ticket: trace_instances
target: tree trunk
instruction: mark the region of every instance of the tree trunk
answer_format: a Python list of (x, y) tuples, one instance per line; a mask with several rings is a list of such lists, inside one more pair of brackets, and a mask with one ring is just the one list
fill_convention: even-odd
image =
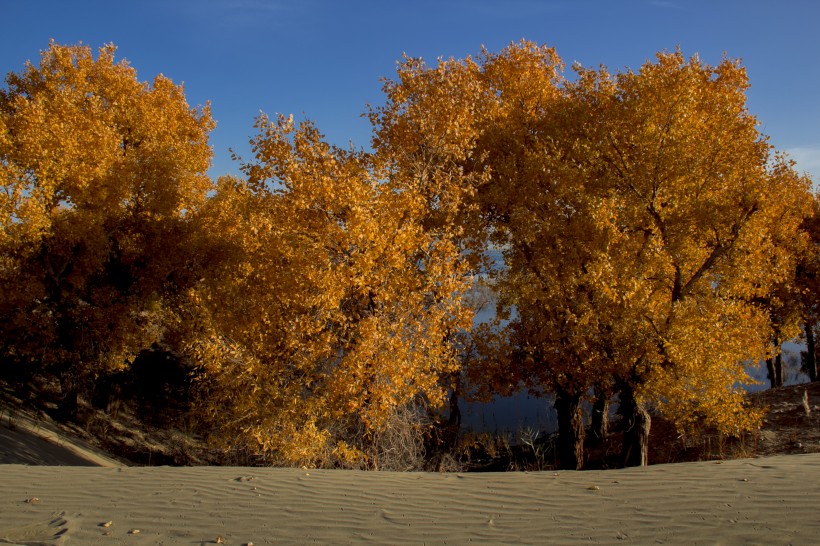
[(767, 373), (767, 377), (770, 382), (770, 388), (776, 388), (777, 384), (773, 358), (767, 358), (766, 361)]
[(639, 466), (648, 466), (648, 456), (649, 436), (651, 424), (651, 417), (646, 409), (634, 398), (634, 394), (631, 388), (627, 387), (621, 391), (620, 399), (619, 414), (623, 417), (624, 431), (622, 450), (622, 459), (624, 467)]
[(57, 409), (62, 419), (79, 422), (80, 394), (80, 385), (75, 373), (70, 370), (59, 372), (61, 391)]
[(449, 401), (449, 413), (444, 436), (444, 448), (451, 449), (456, 445), (461, 424), (462, 416), (459, 404), (461, 381), (459, 373), (455, 373), (453, 378), (452, 385), (452, 389)]
[(591, 423), (592, 441), (598, 443), (607, 437), (609, 430), (609, 424), (610, 392), (600, 388), (596, 393), (596, 397), (592, 408)]
[(558, 421), (558, 456), (560, 469), (579, 470), (583, 467), (584, 459), (584, 425), (581, 404), (581, 394), (570, 394), (559, 390), (556, 396), (554, 407), (557, 413)]
[(817, 372), (814, 331), (813, 330), (813, 324), (808, 320), (805, 325), (805, 330), (807, 345), (806, 357), (804, 363), (804, 367), (809, 379), (813, 382), (818, 380)]
[(782, 358), (780, 350), (780, 340), (778, 335), (776, 335), (773, 340), (774, 350), (778, 351), (774, 357), (766, 360), (767, 370), (767, 376), (770, 382), (770, 388), (782, 387), (783, 381)]
[(770, 382), (770, 388), (775, 388), (783, 386), (783, 379), (782, 358), (780, 354), (776, 356), (766, 360), (767, 370), (767, 377)]

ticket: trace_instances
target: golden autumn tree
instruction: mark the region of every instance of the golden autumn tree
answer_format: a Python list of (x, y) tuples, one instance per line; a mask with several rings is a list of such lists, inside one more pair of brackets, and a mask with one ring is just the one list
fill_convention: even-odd
[(483, 229), (475, 224), (476, 198), (479, 189), (486, 180), (486, 170), (476, 152), (476, 142), (482, 133), (482, 127), (490, 119), (491, 98), (485, 95), (487, 88), (481, 84), (481, 65), (471, 59), (442, 61), (432, 68), (421, 59), (407, 57), (398, 66), (396, 80), (386, 80), (383, 87), (386, 102), (378, 107), (371, 107), (368, 113), (373, 129), (372, 145), (381, 163), (388, 169), (390, 185), (420, 194), (426, 204), (421, 220), (426, 230), (455, 238), (463, 251), (474, 254), (482, 251)]
[[(777, 245), (782, 247), (792, 258), (781, 265), (788, 273), (781, 276), (767, 295), (758, 297), (754, 300), (767, 311), (771, 329), (771, 350), (765, 360), (768, 379), (772, 388), (783, 386), (785, 372), (782, 361), (782, 343), (796, 339), (805, 334), (804, 327), (810, 319), (811, 313), (807, 287), (803, 282), (808, 279), (804, 276), (810, 268), (812, 249), (810, 225), (813, 218), (806, 217), (801, 227), (799, 237), (794, 237), (794, 233), (786, 233), (788, 239), (776, 241)], [(812, 343), (809, 338), (806, 343)]]
[(522, 41), (496, 54), (485, 51), (476, 59), (446, 60), (431, 68), (418, 59), (408, 59), (399, 67), (397, 80), (386, 85), (387, 105), (373, 116), (376, 133), (375, 144), (380, 153), (394, 155), (396, 168), (410, 182), (426, 188), (432, 204), (449, 204), (449, 221), (463, 229), (465, 251), (485, 252), (488, 239), (504, 256), (503, 269), (489, 272), (499, 298), (498, 317), (513, 319), (505, 328), (481, 326), (472, 334), (483, 359), (469, 367), (470, 389), (484, 399), (496, 394), (508, 395), (524, 387), (539, 395), (557, 393), (555, 405), (559, 415), (559, 455), (563, 468), (581, 467), (584, 430), (581, 402), (589, 389), (612, 378), (600, 342), (593, 331), (607, 327), (594, 304), (592, 287), (579, 271), (592, 266), (595, 251), (607, 242), (590, 211), (596, 202), (583, 177), (572, 170), (569, 159), (557, 153), (555, 141), (569, 142), (571, 125), (586, 113), (569, 102), (562, 92), (561, 61), (553, 49)]
[(808, 236), (808, 244), (798, 265), (796, 277), (797, 293), (802, 313), (803, 325), (803, 335), (807, 346), (806, 351), (801, 354), (802, 368), (812, 382), (820, 380), (817, 371), (817, 352), (816, 333), (820, 319), (820, 283), (820, 200), (815, 192), (812, 201), (813, 215), (805, 220), (803, 227)]
[(625, 419), (624, 464), (645, 464), (650, 419), (645, 406), (651, 403), (681, 426), (702, 423), (730, 433), (756, 426), (758, 417), (744, 406), (740, 385), (751, 381), (743, 366), (765, 355), (771, 334), (767, 311), (760, 301), (771, 296), (777, 285), (793, 274), (796, 256), (787, 242), (800, 238), (799, 225), (809, 212), (809, 179), (797, 175), (785, 160), (774, 152), (746, 107), (747, 74), (737, 61), (725, 60), (713, 67), (694, 57), (687, 60), (679, 51), (661, 54), (637, 71), (618, 74), (582, 70), (569, 92), (598, 113), (580, 141), (589, 159), (579, 166), (592, 184), (606, 191), (601, 218), (619, 237), (610, 248), (604, 284), (629, 290), (613, 290), (612, 300), (625, 305), (634, 337), (647, 340), (636, 359), (617, 362), (621, 412)]
[(0, 300), (5, 365), (49, 370), (60, 376), (65, 393), (74, 395), (86, 379), (126, 366), (137, 352), (161, 338), (164, 296), (186, 282), (189, 275), (182, 250), (189, 228), (188, 216), (203, 204), (211, 184), (205, 173), (212, 158), (207, 136), (213, 125), (208, 108), (191, 108), (186, 102), (183, 89), (160, 74), (151, 84), (137, 80), (136, 71), (125, 61), (115, 61), (115, 46), (101, 47), (96, 56), (88, 46), (63, 46), (53, 43), (42, 54), (38, 65), (28, 64), (22, 72), (9, 74), (0, 96), (0, 167), (3, 189), (0, 195), (0, 275), (4, 288)]
[[(387, 141), (409, 160), (397, 165), (420, 181), (434, 180), (450, 194), (462, 195), (460, 217), (471, 230), (484, 232), (504, 254), (504, 267), (496, 275), (500, 317), (511, 319), (506, 327), (481, 341), (492, 356), (472, 369), (480, 391), (506, 394), (524, 385), (537, 393), (555, 393), (559, 422), (559, 456), (562, 467), (579, 468), (583, 463), (583, 419), (580, 402), (593, 390), (618, 391), (625, 424), (624, 464), (645, 464), (649, 422), (648, 406), (656, 407), (684, 427), (702, 423), (729, 433), (756, 425), (756, 415), (745, 408), (738, 385), (749, 380), (742, 363), (765, 356), (772, 331), (763, 301), (794, 271), (794, 252), (784, 242), (801, 238), (796, 229), (806, 214), (807, 180), (795, 174), (787, 162), (772, 151), (745, 105), (746, 75), (739, 63), (727, 60), (713, 67), (675, 53), (664, 53), (639, 71), (616, 74), (577, 67), (578, 76), (570, 83), (560, 78), (561, 62), (553, 50), (523, 41), (495, 54), (484, 53), (478, 60), (442, 61), (434, 68), (412, 60), (399, 67), (399, 79), (387, 86), (392, 108)], [(431, 165), (447, 165), (447, 176), (425, 177)], [(450, 154), (430, 155), (448, 142), (458, 143)]]
[[(650, 418), (645, 406), (653, 405), (683, 428), (701, 424), (733, 433), (756, 425), (756, 415), (744, 408), (742, 391), (736, 386), (751, 381), (742, 364), (765, 356), (771, 332), (769, 314), (762, 301), (771, 301), (775, 288), (794, 272), (794, 245), (784, 243), (801, 237), (797, 229), (806, 213), (807, 181), (772, 151), (745, 107), (746, 78), (742, 67), (728, 59), (714, 68), (676, 53), (660, 54), (656, 63), (648, 63), (639, 71), (613, 75), (577, 67), (578, 79), (562, 86), (560, 98), (529, 119), (521, 113), (535, 110), (520, 99), (511, 103), (510, 128), (499, 122), (501, 144), (489, 145), (491, 168), (495, 182), (508, 191), (508, 213), (493, 229), (505, 236), (506, 269), (498, 287), (517, 313), (507, 329), (514, 347), (518, 347), (517, 375), (556, 390), (561, 466), (582, 464), (582, 425), (577, 403), (591, 388), (615, 388), (620, 394), (620, 411), (624, 418), (624, 464), (645, 464)], [(515, 81), (524, 80), (522, 66)]]
[[(383, 105), (369, 108), (368, 113), (373, 129), (372, 145), (376, 160), (385, 168), (386, 186), (398, 194), (410, 193), (423, 199), (416, 218), (430, 238), (449, 241), (469, 266), (461, 274), (476, 280), (468, 295), (469, 304), (475, 312), (478, 301), (475, 297), (480, 275), (490, 264), (486, 250), (486, 233), (482, 211), (477, 205), (481, 188), (485, 185), (488, 174), (481, 158), (476, 153), (476, 142), (490, 118), (493, 103), (492, 98), (485, 95), (487, 88), (481, 84), (481, 64), (470, 59), (441, 61), (434, 67), (428, 66), (422, 59), (406, 57), (398, 66), (395, 79), (386, 79), (383, 86), (385, 98)], [(464, 396), (463, 369), (474, 356), (469, 348), (474, 345), (470, 328), (464, 328), (448, 332), (448, 341), (459, 347), (459, 355), (462, 365), (447, 378), (449, 401), (447, 427), (439, 432), (445, 443), (455, 441), (460, 423), (459, 399)]]
[(258, 134), (252, 141), (254, 158), (241, 166), (248, 179), (223, 179), (202, 215), (202, 229), (219, 257), (218, 266), (192, 294), (200, 314), (190, 352), (201, 365), (208, 389), (201, 403), (221, 437), (265, 454), (279, 463), (313, 465), (339, 464), (379, 468), (391, 463), (375, 446), (379, 436), (390, 432), (395, 415), (414, 403), (441, 405), (446, 392), (440, 381), (459, 366), (449, 334), (470, 325), (471, 312), (461, 301), (469, 282), (462, 259), (451, 241), (431, 235), (421, 224), (426, 204), (420, 193), (388, 184), (389, 174), (368, 154), (331, 147), (311, 123), (261, 117), (257, 121)]
[(485, 51), (476, 59), (441, 61), (431, 68), (418, 59), (407, 59), (399, 66), (397, 79), (386, 83), (387, 105), (370, 113), (377, 133), (373, 143), (380, 155), (392, 157), (395, 171), (408, 186), (421, 188), (437, 215), (432, 225), (455, 225), (463, 252), (473, 254), (477, 272), (488, 241), (504, 254), (503, 270), (489, 272), (499, 296), (499, 317), (515, 316), (508, 327), (501, 329), (483, 325), (473, 332), (473, 344), (480, 348), (483, 358), (469, 367), (470, 389), (483, 399), (495, 394), (509, 395), (523, 387), (540, 396), (558, 392), (556, 403), (559, 415), (562, 467), (580, 468), (584, 432), (580, 401), (591, 386), (609, 376), (605, 367), (591, 364), (600, 352), (579, 339), (590, 332), (572, 334), (567, 319), (576, 313), (587, 323), (596, 312), (577, 292), (584, 282), (576, 273), (588, 260), (589, 251), (570, 244), (573, 237), (591, 241), (599, 239), (593, 219), (585, 213), (595, 198), (585, 192), (583, 178), (576, 175), (573, 183), (554, 184), (558, 168), (569, 173), (549, 142), (565, 127), (558, 118), (573, 119), (560, 89), (562, 63), (553, 49), (522, 41), (496, 54)]
[(485, 140), (493, 179), (493, 204), (499, 212), (493, 226), (495, 242), (503, 251), (505, 267), (497, 275), (496, 286), (500, 296), (500, 312), (511, 319), (502, 334), (508, 343), (507, 358), (499, 361), (505, 365), (494, 374), (500, 386), (509, 373), (532, 392), (540, 395), (553, 394), (559, 429), (557, 452), (560, 468), (577, 469), (583, 467), (585, 430), (582, 403), (592, 388), (611, 389), (613, 351), (627, 349), (613, 340), (623, 326), (616, 305), (612, 305), (601, 292), (600, 279), (606, 268), (602, 261), (614, 235), (600, 221), (597, 210), (603, 196), (574, 165), (585, 158), (573, 145), (577, 137), (573, 130), (588, 113), (572, 104), (561, 91), (557, 56), (541, 66), (511, 64), (499, 84), (505, 114)]

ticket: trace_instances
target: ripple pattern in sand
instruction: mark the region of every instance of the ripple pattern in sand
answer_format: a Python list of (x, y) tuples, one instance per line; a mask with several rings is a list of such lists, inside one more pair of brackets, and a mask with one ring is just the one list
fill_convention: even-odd
[[(820, 522), (815, 509), (820, 499), (816, 485), (820, 472), (820, 454), (713, 463), (691, 463), (614, 471), (469, 474), (379, 473), (285, 469), (211, 468), (65, 468), (0, 466), (0, 482), (5, 493), (0, 500), (0, 531), (7, 533), (41, 524), (25, 543), (57, 541), (63, 536), (82, 544), (212, 544), (219, 538), (225, 544), (363, 544), (491, 544), (656, 543), (677, 544), (820, 543)], [(77, 515), (66, 519), (62, 536), (41, 526), (56, 513)], [(24, 502), (33, 496), (40, 499), (38, 505)]]

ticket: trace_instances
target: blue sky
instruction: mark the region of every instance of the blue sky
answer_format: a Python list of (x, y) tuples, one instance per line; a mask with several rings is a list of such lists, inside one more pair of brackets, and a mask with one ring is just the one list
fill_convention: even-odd
[(778, 149), (786, 151), (820, 184), (820, 3), (813, 0), (732, 1), (670, 0), (515, 0), (361, 1), (303, 0), (147, 0), (137, 1), (0, 0), (0, 13), (5, 23), (0, 38), (0, 72), (20, 71), (27, 59), (35, 62), (52, 37), (59, 43), (117, 44), (119, 56), (129, 60), (142, 80), (151, 80), (158, 72), (184, 84), (191, 105), (210, 101), (218, 126), (211, 136), (215, 154), (212, 176), (238, 172), (228, 148), (246, 155), (253, 122), (260, 111), (311, 118), (335, 145), (369, 146), (370, 124), (360, 117), (367, 103), (379, 104), (382, 99), (380, 78), (393, 76), (396, 62), (405, 53), (434, 63), (437, 57), (462, 57), (478, 53), (482, 44), (493, 52), (523, 38), (555, 47), (568, 66), (576, 60), (586, 66), (606, 65), (612, 70), (638, 67), (658, 51), (679, 46), (687, 56), (695, 53), (713, 65), (724, 55), (741, 59), (750, 76), (749, 109), (760, 119), (761, 129)]

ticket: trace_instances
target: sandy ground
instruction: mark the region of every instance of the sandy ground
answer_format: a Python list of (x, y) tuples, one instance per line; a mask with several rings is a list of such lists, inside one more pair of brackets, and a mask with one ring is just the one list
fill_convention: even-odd
[(0, 465), (15, 464), (65, 466), (122, 466), (121, 462), (85, 442), (67, 435), (50, 424), (37, 420), (22, 412), (14, 412), (3, 408), (0, 412)]
[(302, 544), (468, 544), (820, 544), (820, 453), (729, 461), (662, 465), (639, 469), (575, 472), (464, 474), (394, 473), (222, 467), (71, 467), (0, 465), (0, 541), (16, 544)]
[(0, 425), (0, 543), (29, 545), (202, 544), (473, 544), (820, 544), (820, 453), (786, 455), (718, 462), (683, 463), (612, 471), (470, 474), (399, 473), (226, 467), (126, 467), (90, 446), (36, 422), (15, 416)]

